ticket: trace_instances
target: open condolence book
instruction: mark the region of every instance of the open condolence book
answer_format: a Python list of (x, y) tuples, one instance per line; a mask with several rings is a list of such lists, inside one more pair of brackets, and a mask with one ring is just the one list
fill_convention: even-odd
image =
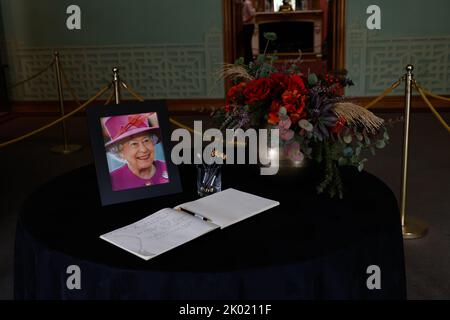
[(217, 228), (224, 228), (278, 205), (278, 202), (230, 188), (198, 200), (181, 204), (173, 209), (165, 208), (137, 222), (100, 236), (103, 239), (119, 247), (144, 259), (148, 260), (179, 246)]

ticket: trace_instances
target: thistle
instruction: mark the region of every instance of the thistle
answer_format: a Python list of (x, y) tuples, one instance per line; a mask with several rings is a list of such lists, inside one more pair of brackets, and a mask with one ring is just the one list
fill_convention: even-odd
[(319, 141), (323, 141), (330, 137), (329, 128), (333, 127), (336, 123), (338, 119), (336, 115), (333, 111), (333, 107), (335, 103), (335, 100), (322, 96), (318, 94), (312, 94), (310, 99), (308, 111), (309, 113), (310, 121), (314, 126), (313, 134)]

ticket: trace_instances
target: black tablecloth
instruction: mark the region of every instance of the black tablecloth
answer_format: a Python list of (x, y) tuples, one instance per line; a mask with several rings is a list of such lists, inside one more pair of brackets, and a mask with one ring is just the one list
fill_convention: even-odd
[[(36, 191), (24, 204), (17, 225), (15, 259), (15, 297), (19, 299), (315, 299), (400, 299), (406, 298), (403, 246), (399, 213), (395, 197), (388, 187), (377, 178), (367, 173), (345, 168), (342, 173), (346, 188), (344, 200), (330, 199), (324, 195), (317, 195), (314, 182), (318, 174), (314, 169), (293, 171), (289, 175), (260, 176), (256, 166), (225, 166), (222, 175), (223, 188), (231, 187), (279, 201), (281, 205), (223, 230), (216, 230), (147, 262), (99, 238), (102, 234), (136, 221), (162, 208), (171, 207), (196, 198), (194, 166), (179, 166), (184, 193), (101, 208), (94, 167), (86, 166), (52, 180)], [(81, 270), (81, 290), (69, 290), (66, 285), (67, 275), (66, 270), (69, 265), (78, 265)], [(381, 290), (367, 289), (367, 268), (371, 265), (378, 265), (381, 270)]]

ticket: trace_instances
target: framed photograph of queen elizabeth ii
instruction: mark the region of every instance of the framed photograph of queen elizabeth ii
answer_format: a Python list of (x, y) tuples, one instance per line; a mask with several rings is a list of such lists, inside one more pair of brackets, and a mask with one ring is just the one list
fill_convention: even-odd
[(112, 106), (100, 106), (92, 107), (87, 110), (89, 128), (96, 169), (101, 201), (105, 205), (154, 197), (182, 191), (177, 167), (170, 160), (170, 147), (168, 114), (164, 101), (153, 101), (143, 103), (128, 103)]

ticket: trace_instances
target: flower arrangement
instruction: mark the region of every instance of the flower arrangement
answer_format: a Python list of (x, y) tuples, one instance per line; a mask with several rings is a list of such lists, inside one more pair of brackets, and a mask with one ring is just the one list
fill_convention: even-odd
[[(294, 161), (301, 161), (305, 158), (315, 161), (323, 168), (323, 178), (317, 186), (318, 193), (328, 192), (331, 197), (343, 197), (343, 187), (339, 171), (340, 166), (356, 166), (361, 172), (367, 159), (363, 155), (363, 150), (368, 149), (374, 154), (376, 148), (382, 149), (389, 139), (384, 120), (362, 107), (347, 101), (342, 94), (344, 88), (353, 84), (344, 72), (319, 76), (312, 73), (305, 74), (300, 71), (301, 58), (279, 65), (275, 64), (276, 57), (262, 54), (246, 66), (241, 58), (234, 64), (224, 66), (222, 77), (232, 81), (233, 86), (227, 92), (225, 106), (214, 112), (215, 119), (219, 121), (222, 129), (231, 128), (260, 128), (265, 127), (278, 128), (280, 133), (280, 145), (285, 155)], [(264, 34), (268, 42), (277, 39), (275, 34)]]

